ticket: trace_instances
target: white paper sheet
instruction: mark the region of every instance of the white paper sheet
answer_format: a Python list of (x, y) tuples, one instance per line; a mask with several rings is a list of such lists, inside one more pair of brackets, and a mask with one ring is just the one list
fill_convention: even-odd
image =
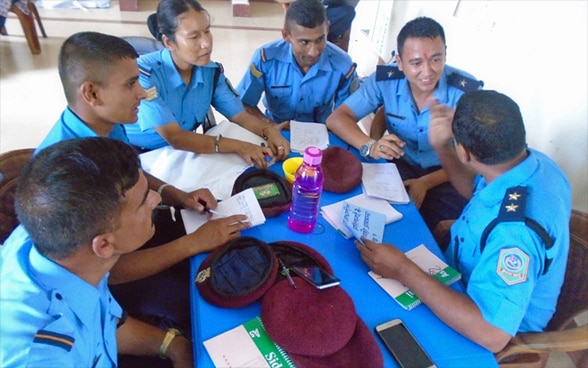
[(325, 124), (308, 122), (290, 121), (290, 138), (291, 140), (290, 145), (293, 152), (303, 153), (306, 148), (310, 146), (316, 147), (322, 150), (326, 149), (329, 145), (328, 131)]
[(409, 203), (410, 199), (397, 168), (394, 163), (362, 163), (363, 170), (362, 179), (362, 184), (364, 192), (371, 197), (381, 198), (389, 201), (393, 203), (404, 204)]

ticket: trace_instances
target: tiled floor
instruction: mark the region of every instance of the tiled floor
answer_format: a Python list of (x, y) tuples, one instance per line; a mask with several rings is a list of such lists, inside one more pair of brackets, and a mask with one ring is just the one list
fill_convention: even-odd
[[(0, 36), (0, 152), (38, 145), (64, 109), (66, 104), (56, 68), (57, 54), (63, 39), (78, 31), (91, 30), (122, 36), (133, 35), (150, 36), (145, 23), (146, 17), (155, 11), (157, 0), (140, 0), (138, 12), (120, 12), (118, 2), (113, 0), (110, 8), (84, 11), (77, 9), (65, 9), (55, 10), (39, 9), (48, 37), (40, 39), (42, 51), (41, 55), (31, 55), (16, 18), (10, 15), (6, 24), (10, 36)], [(249, 18), (237, 18), (232, 16), (232, 10), (229, 1), (200, 1), (211, 15), (214, 43), (213, 60), (223, 63), (227, 75), (234, 84), (238, 83), (254, 50), (261, 44), (280, 37), (283, 15), (281, 5), (274, 3), (252, 3)], [(377, 61), (374, 50), (364, 40), (360, 31), (353, 29), (349, 53), (358, 65), (358, 72), (369, 73), (374, 69)], [(550, 360), (547, 367), (554, 368), (572, 367), (566, 357), (556, 356)]]

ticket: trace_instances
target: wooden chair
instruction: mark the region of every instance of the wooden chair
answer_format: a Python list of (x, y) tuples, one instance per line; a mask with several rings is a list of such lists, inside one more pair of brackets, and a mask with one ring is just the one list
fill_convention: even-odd
[[(29, 14), (25, 14), (16, 4), (12, 4), (9, 10), (17, 16), (32, 54), (40, 54), (41, 50), (37, 32), (35, 26), (35, 19), (43, 37), (47, 39), (47, 35), (44, 29), (41, 19), (34, 1), (28, 0), (22, 0), (27, 2), (27, 6), (29, 10)], [(1, 29), (0, 34), (7, 35), (6, 28)]]
[(0, 154), (0, 244), (2, 244), (7, 237), (18, 224), (18, 222), (14, 208), (14, 198), (18, 177), (23, 166), (29, 160), (35, 149), (23, 149), (11, 151)]

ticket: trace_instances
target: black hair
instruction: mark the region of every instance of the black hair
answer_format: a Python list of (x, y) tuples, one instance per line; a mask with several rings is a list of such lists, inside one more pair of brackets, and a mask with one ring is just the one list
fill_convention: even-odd
[(54, 260), (64, 259), (72, 254), (80, 247), (91, 242), (95, 235), (114, 230), (119, 226), (121, 206), (125, 192), (136, 184), (139, 179), (140, 162), (136, 153), (131, 146), (121, 141), (100, 137), (92, 137), (62, 141), (42, 150), (25, 165), (19, 177), (15, 198), (15, 208), (19, 221), (27, 231), (40, 253)]
[(204, 12), (209, 19), (209, 14), (197, 0), (161, 0), (157, 8), (157, 12), (149, 16), (147, 20), (148, 27), (151, 33), (157, 40), (162, 41), (162, 36), (164, 35), (170, 40), (175, 41), (175, 34), (178, 24), (177, 17), (193, 8), (196, 12)]
[(490, 90), (480, 90), (466, 93), (458, 102), (452, 123), (452, 127), (455, 140), (466, 148), (483, 164), (492, 165), (506, 162), (514, 158), (526, 148), (526, 134), (523, 119), (518, 105), (506, 95)]
[(112, 65), (124, 58), (128, 58), (137, 59), (138, 55), (135, 49), (128, 42), (121, 38), (114, 36), (96, 32), (79, 32), (71, 36), (65, 40), (61, 47), (58, 58), (58, 69), (61, 81), (69, 105), (75, 102), (78, 88), (86, 81), (91, 81), (98, 84), (104, 83), (106, 79), (112, 72)]
[(440, 36), (445, 45), (446, 41), (443, 27), (439, 23), (432, 19), (427, 17), (419, 17), (410, 21), (403, 26), (397, 37), (397, 50), (400, 58), (402, 55), (404, 44), (407, 38), (429, 38), (433, 39)]
[(327, 20), (326, 10), (323, 4), (318, 0), (295, 0), (288, 8), (286, 12), (285, 19), (284, 28), (289, 31), (289, 24), (293, 23), (306, 28), (315, 28), (324, 24)]

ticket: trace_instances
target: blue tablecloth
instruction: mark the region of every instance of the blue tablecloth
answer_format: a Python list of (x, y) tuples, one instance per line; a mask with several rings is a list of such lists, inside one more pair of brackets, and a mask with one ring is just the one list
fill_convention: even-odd
[[(497, 366), (492, 353), (462, 336), (436, 317), (426, 305), (421, 305), (410, 311), (404, 310), (382, 289), (368, 275), (369, 269), (361, 260), (352, 239), (345, 240), (321, 215), (312, 234), (298, 234), (287, 227), (287, 212), (277, 217), (269, 218), (263, 225), (242, 231), (242, 236), (250, 236), (269, 242), (284, 240), (297, 241), (311, 246), (320, 252), (330, 263), (335, 273), (341, 280), (341, 285), (353, 299), (358, 314), (372, 331), (379, 324), (395, 318), (402, 319), (434, 361), (438, 367), (493, 367)], [(202, 299), (195, 285), (191, 290), (193, 337), (195, 365), (201, 368), (214, 366), (204, 347), (203, 341), (235, 327), (255, 317), (260, 315), (260, 302), (238, 309), (229, 309), (217, 307)], [(423, 243), (439, 257), (444, 258), (435, 241), (414, 205), (411, 203), (406, 205), (394, 205), (394, 208), (403, 214), (403, 219), (385, 226), (384, 242), (392, 243), (404, 251), (409, 250)], [(321, 207), (361, 193), (361, 186), (344, 195), (324, 192), (321, 198)], [(376, 337), (382, 351), (386, 367), (397, 367), (395, 360), (379, 339)], [(191, 279), (194, 280), (199, 266), (207, 254), (202, 254), (191, 259)], [(347, 148), (347, 145), (331, 135), (331, 143)], [(280, 163), (270, 168), (283, 175)], [(460, 291), (464, 290), (459, 282), (451, 286)]]

